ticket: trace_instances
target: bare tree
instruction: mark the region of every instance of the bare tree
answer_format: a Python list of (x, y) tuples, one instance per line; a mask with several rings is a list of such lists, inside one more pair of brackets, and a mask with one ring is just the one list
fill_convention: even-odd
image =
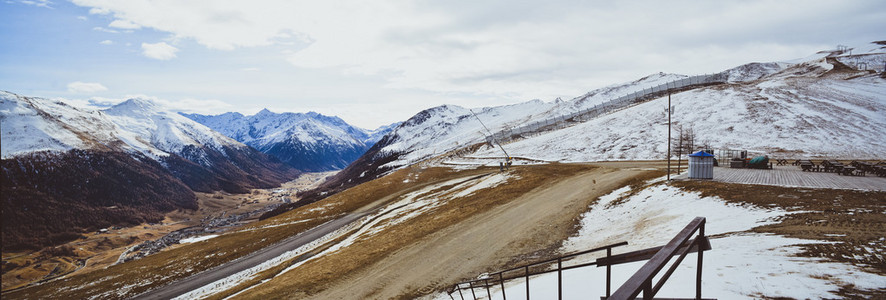
[(680, 171), (681, 160), (684, 148), (683, 146), (684, 138), (684, 131), (682, 125), (674, 125), (674, 129), (676, 132), (676, 139), (672, 140), (672, 147), (675, 151), (678, 158), (677, 172), (679, 175)]
[(696, 135), (692, 126), (688, 126), (682, 130), (682, 136), (684, 149), (683, 152), (689, 154), (696, 150)]
[(681, 124), (674, 126), (676, 133), (676, 139), (672, 140), (672, 147), (675, 151), (678, 158), (678, 173), (680, 172), (682, 160), (682, 156), (685, 154), (687, 155), (692, 153), (696, 148), (696, 135), (693, 128), (690, 126), (685, 127)]

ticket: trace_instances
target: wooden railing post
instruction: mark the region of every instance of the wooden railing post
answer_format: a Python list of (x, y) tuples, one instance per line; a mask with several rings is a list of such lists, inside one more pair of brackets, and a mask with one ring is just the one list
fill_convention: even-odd
[(653, 296), (652, 290), (651, 279), (650, 279), (646, 281), (645, 281), (643, 285), (642, 291), (644, 300), (652, 300)]
[[(642, 291), (644, 299), (651, 298), (663, 285), (682, 260), (690, 251), (695, 241), (690, 241), (690, 238), (694, 235), (696, 231), (700, 231), (705, 222), (705, 218), (701, 217), (696, 217), (673, 238), (664, 246), (659, 249), (646, 263), (619, 288), (611, 297), (617, 299), (634, 299)], [(667, 263), (667, 262), (680, 251), (679, 256), (674, 264), (663, 274), (662, 278), (658, 280), (656, 286), (652, 287), (652, 280), (655, 276)]]
[(699, 300), (701, 299), (702, 279), (703, 251), (704, 253), (703, 248), (700, 243), (704, 238), (705, 234), (704, 230), (705, 226), (703, 222), (700, 227), (697, 241), (699, 242), (698, 246), (697, 267), (696, 265), (697, 270), (696, 289), (696, 299)]

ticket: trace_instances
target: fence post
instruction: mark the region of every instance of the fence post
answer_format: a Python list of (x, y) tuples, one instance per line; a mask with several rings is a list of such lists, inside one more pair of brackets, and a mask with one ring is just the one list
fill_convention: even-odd
[[(606, 269), (606, 298), (608, 299), (611, 295), (611, 264), (607, 264)], [(607, 259), (611, 257), (612, 248), (607, 248)]]
[(464, 296), (460, 287), (460, 283), (458, 286), (457, 284), (457, 289), (459, 293), (461, 300), (464, 300)]
[(562, 300), (562, 257), (558, 259), (557, 263), (558, 277), (558, 300)]
[(507, 300), (506, 295), (505, 287), (504, 285), (503, 272), (499, 272), (500, 283), (503, 299), (503, 300)]
[(472, 280), (469, 284), (473, 299), (477, 299), (474, 289), (474, 286), (473, 288), (474, 283)]
[(484, 279), (484, 284), (486, 287), (487, 294), (487, 298), (491, 300), (491, 296), (489, 288), (488, 277), (486, 278), (488, 279)]
[(525, 270), (526, 291), (526, 299), (529, 300), (530, 298), (529, 276), (529, 266), (527, 265), (524, 270)]

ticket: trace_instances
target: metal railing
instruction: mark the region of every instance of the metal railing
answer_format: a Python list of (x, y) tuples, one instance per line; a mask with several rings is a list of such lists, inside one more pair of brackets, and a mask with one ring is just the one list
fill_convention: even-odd
[(619, 97), (583, 110), (530, 123), (525, 125), (504, 129), (486, 137), (486, 142), (490, 144), (499, 143), (504, 143), (548, 131), (565, 128), (570, 125), (567, 121), (584, 122), (602, 115), (653, 99), (653, 96), (697, 86), (703, 86), (727, 82), (728, 76), (724, 73), (715, 73), (688, 77), (651, 87)]
[[(457, 283), (447, 291), (450, 298), (455, 300), (457, 295), (460, 300), (471, 299), (478, 299), (477, 289), (485, 293), (486, 299), (492, 299), (491, 288), (500, 288), (502, 300), (508, 300), (504, 282), (523, 279), (525, 283), (526, 300), (530, 299), (530, 280), (532, 276), (557, 272), (558, 300), (563, 298), (563, 271), (591, 266), (606, 267), (606, 290), (604, 299), (633, 299), (643, 290), (643, 299), (652, 299), (689, 252), (698, 252), (698, 259), (696, 285), (696, 299), (701, 299), (701, 272), (703, 252), (711, 249), (709, 241), (704, 235), (705, 218), (697, 217), (666, 245), (614, 255), (611, 254), (613, 248), (629, 244), (624, 242), (609, 245), (524, 265), (489, 274), (477, 279)], [(611, 267), (615, 265), (639, 261), (650, 260), (646, 264), (621, 286), (615, 293), (611, 295)], [(606, 250), (606, 256), (598, 258), (594, 261), (567, 266), (563, 264), (579, 256)], [(677, 252), (680, 256), (653, 288), (650, 281)], [(695, 232), (699, 233), (696, 238), (689, 240)]]
[[(449, 290), (449, 296), (454, 300), (453, 293), (457, 292), (462, 300), (465, 299), (465, 295), (462, 291), (466, 289), (470, 291), (472, 299), (478, 299), (475, 290), (477, 288), (485, 289), (488, 299), (491, 299), (490, 288), (496, 286), (500, 286), (503, 299), (507, 299), (504, 287), (504, 282), (506, 281), (524, 278), (526, 290), (527, 299), (529, 299), (530, 284), (530, 277), (543, 274), (557, 272), (558, 274), (558, 294), (562, 300), (562, 272), (568, 270), (596, 265), (597, 261), (563, 267), (563, 262), (579, 256), (595, 252), (606, 250), (607, 257), (611, 257), (611, 249), (615, 247), (627, 245), (627, 241), (618, 243), (575, 253), (569, 254), (555, 258), (524, 265), (497, 272), (479, 279), (457, 283)], [(611, 276), (611, 264), (607, 266), (607, 291), (609, 291)], [(519, 275), (506, 277), (505, 273), (520, 273), (519, 271), (523, 273)], [(556, 268), (550, 269), (555, 266)]]

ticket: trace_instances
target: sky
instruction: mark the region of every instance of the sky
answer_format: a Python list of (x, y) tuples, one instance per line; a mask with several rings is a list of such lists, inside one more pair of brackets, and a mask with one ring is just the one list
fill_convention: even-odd
[(533, 100), (570, 99), (600, 87), (632, 81), (657, 72), (692, 75), (714, 73), (746, 63), (791, 60), (843, 45), (861, 45), (886, 38), (886, 1), (759, 1), (514, 1), (396, 1), (331, 0), (317, 1), (269, 0), (239, 1), (123, 0), (0, 0), (0, 89), (22, 95), (66, 99), (72, 102), (97, 106), (110, 105), (134, 97), (150, 98), (177, 111), (207, 114), (235, 111), (250, 115), (264, 108), (277, 112), (315, 112), (337, 116), (354, 125), (369, 129), (407, 119), (422, 110), (447, 103), (470, 108), (504, 105)]

